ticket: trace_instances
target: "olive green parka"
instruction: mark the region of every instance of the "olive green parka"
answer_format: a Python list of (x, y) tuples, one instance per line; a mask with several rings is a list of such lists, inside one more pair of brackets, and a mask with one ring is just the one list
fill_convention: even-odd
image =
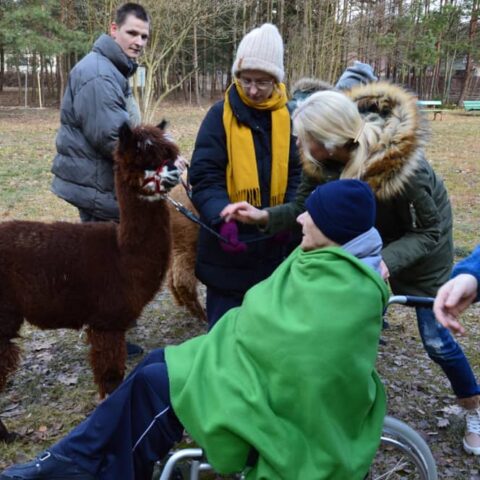
[[(449, 278), (453, 261), (452, 216), (450, 202), (443, 181), (438, 177), (425, 156), (424, 147), (428, 137), (427, 121), (417, 107), (415, 96), (400, 87), (384, 82), (378, 82), (354, 88), (347, 94), (358, 106), (366, 121), (374, 121), (382, 126), (381, 142), (373, 148), (356, 176), (370, 184), (377, 198), (377, 213), (376, 226), (382, 237), (384, 244), (382, 256), (390, 272), (390, 284), (394, 294), (403, 294), (433, 296), (441, 285)], [(305, 210), (304, 203), (307, 196), (319, 184), (342, 177), (344, 165), (333, 161), (320, 166), (305, 160), (301, 183), (294, 202), (269, 209), (269, 221), (265, 231), (272, 233), (294, 226), (297, 216)]]

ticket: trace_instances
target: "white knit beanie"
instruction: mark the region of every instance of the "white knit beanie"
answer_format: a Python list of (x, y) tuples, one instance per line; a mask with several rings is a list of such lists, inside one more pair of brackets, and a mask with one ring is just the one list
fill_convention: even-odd
[(276, 26), (269, 23), (265, 23), (260, 27), (254, 29), (244, 36), (238, 47), (235, 60), (232, 69), (232, 73), (236, 78), (240, 72), (244, 70), (259, 70), (267, 73), (271, 75), (279, 82), (283, 81), (284, 76), (283, 53), (284, 55), (283, 41)]

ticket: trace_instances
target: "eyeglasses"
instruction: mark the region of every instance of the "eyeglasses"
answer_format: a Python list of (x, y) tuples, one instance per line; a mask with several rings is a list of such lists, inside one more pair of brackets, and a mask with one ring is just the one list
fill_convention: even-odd
[(249, 79), (239, 78), (239, 82), (244, 89), (248, 89), (254, 86), (259, 90), (264, 91), (269, 89), (274, 84), (273, 80), (253, 80)]

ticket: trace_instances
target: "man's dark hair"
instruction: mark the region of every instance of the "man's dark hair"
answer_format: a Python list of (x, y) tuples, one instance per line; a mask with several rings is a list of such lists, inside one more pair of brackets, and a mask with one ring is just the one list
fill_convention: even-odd
[(124, 24), (128, 15), (133, 15), (137, 18), (143, 21), (150, 23), (150, 18), (144, 7), (136, 3), (125, 3), (118, 8), (116, 12), (115, 18), (115, 22), (119, 27)]

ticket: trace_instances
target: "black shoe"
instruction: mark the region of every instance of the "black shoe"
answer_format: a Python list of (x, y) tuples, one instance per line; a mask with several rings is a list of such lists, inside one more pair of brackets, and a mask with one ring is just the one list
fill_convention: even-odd
[(95, 477), (79, 467), (69, 458), (59, 454), (48, 451), (45, 451), (34, 460), (28, 463), (15, 465), (4, 471), (0, 476), (0, 480), (91, 480), (95, 480)]
[(143, 354), (144, 351), (143, 348), (138, 345), (131, 343), (127, 341), (126, 343), (127, 351), (127, 355), (128, 357), (132, 357)]

